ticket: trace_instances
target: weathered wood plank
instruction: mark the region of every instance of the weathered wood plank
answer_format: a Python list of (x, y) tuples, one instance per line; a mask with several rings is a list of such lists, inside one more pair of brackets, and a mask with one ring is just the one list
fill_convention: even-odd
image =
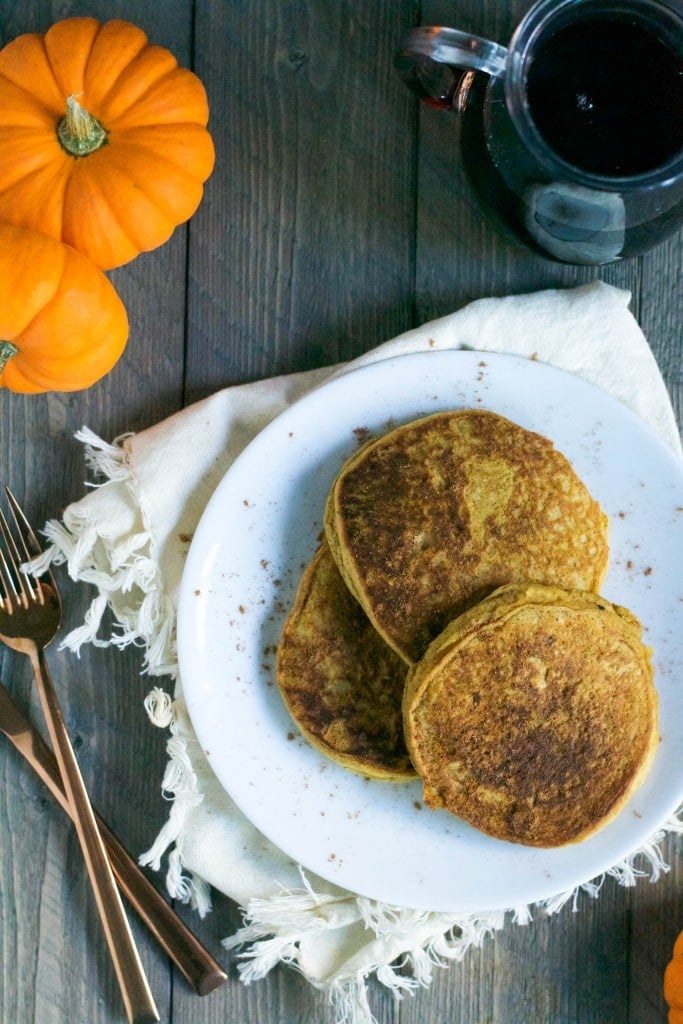
[(680, 233), (642, 258), (643, 269), (641, 291), (639, 298), (640, 312), (639, 321), (648, 339), (668, 387), (676, 411), (679, 424), (683, 423), (683, 233)]
[(281, 4), (271, 1), (256, 6), (205, 2), (197, 3), (196, 66), (209, 91), (217, 150), (217, 168), (191, 232), (190, 268), (203, 267), (201, 282), (191, 276), (189, 325), (192, 341), (187, 368), (190, 398), (232, 382), (332, 363), (363, 351), (409, 327), (412, 315), (413, 155), (411, 100), (392, 75), (392, 45), (411, 19), (411, 4), (378, 0), (362, 5)]
[[(87, 1020), (93, 1024), (125, 1021), (118, 988), (71, 825), (5, 741), (0, 744), (0, 772), (3, 782), (0, 815), (0, 935), (2, 970), (0, 985), (0, 1020), (9, 1024)], [(85, 469), (82, 450), (72, 436), (85, 423), (108, 440), (123, 431), (140, 429), (179, 407), (182, 399), (184, 335), (186, 232), (182, 228), (164, 248), (110, 274), (130, 314), (130, 340), (125, 354), (110, 376), (87, 392), (44, 396), (0, 395), (0, 477), (11, 484), (38, 526), (84, 492)], [(150, 683), (140, 678), (140, 652), (84, 650), (80, 660), (54, 648), (50, 657), (67, 721), (92, 798), (135, 856), (150, 845), (165, 815), (154, 778), (160, 781), (165, 761), (163, 736), (150, 728), (141, 703)], [(152, 41), (168, 47), (186, 64), (190, 56), (191, 8), (180, 0), (159, 4), (134, 0), (67, 5), (34, 0), (0, 6), (0, 37), (3, 43), (24, 31), (44, 31), (57, 19), (73, 14), (128, 18), (145, 28)], [(166, 959), (136, 921), (134, 931), (163, 1020), (170, 1020), (170, 972)], [(0, 655), (0, 674), (21, 705), (43, 724), (24, 661), (3, 651)], [(89, 595), (70, 585), (61, 571), (67, 626), (81, 621)]]
[(663, 845), (664, 861), (670, 868), (655, 885), (642, 884), (632, 891), (630, 908), (628, 953), (630, 973), (629, 984), (629, 1007), (628, 1024), (646, 1024), (651, 1021), (666, 1021), (666, 1009), (663, 997), (662, 984), (664, 969), (671, 958), (674, 942), (683, 926), (683, 860), (680, 837), (670, 837)]

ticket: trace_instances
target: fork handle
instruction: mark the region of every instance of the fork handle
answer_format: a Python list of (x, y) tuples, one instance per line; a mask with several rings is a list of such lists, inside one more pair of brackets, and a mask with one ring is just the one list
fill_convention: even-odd
[[(116, 835), (100, 817), (95, 808), (95, 817), (106, 847), (114, 874), (122, 891), (148, 928), (197, 994), (203, 996), (211, 992), (227, 980), (227, 974), (172, 908), (135, 862)], [(65, 793), (56, 758), (38, 730), (29, 721), (14, 702), (6, 689), (0, 681), (0, 729), (36, 772), (66, 813), (71, 815), (71, 808)]]
[(121, 991), (129, 1024), (152, 1024), (160, 1020), (131, 932), (106, 851), (69, 737), (44, 654), (44, 650), (36, 645), (31, 645), (30, 656), (43, 710), (75, 825)]

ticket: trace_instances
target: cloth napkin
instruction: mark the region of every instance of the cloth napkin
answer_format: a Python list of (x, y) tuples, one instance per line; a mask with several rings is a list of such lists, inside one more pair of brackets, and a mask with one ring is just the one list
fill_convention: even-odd
[[(329, 377), (370, 362), (424, 350), (463, 349), (508, 353), (555, 365), (606, 389), (641, 416), (680, 455), (681, 443), (671, 404), (651, 350), (628, 307), (630, 294), (600, 282), (576, 288), (476, 301), (454, 313), (399, 336), (349, 364), (227, 388), (143, 432), (105, 442), (86, 428), (79, 432), (89, 466), (100, 484), (64, 511), (63, 520), (47, 523), (45, 563), (65, 563), (72, 578), (94, 585), (95, 594), (83, 624), (67, 636), (62, 645), (76, 652), (85, 643), (145, 646), (145, 669), (151, 676), (170, 677), (173, 692), (155, 685), (145, 702), (152, 723), (168, 730), (168, 766), (160, 788), (171, 802), (168, 821), (141, 861), (158, 869), (167, 855), (167, 887), (171, 896), (192, 902), (201, 914), (209, 910), (211, 886), (229, 896), (244, 909), (244, 926), (224, 941), (227, 948), (239, 948), (239, 970), (245, 983), (262, 977), (278, 962), (292, 964), (315, 986), (329, 992), (338, 1024), (369, 1024), (374, 1021), (367, 1001), (366, 980), (372, 973), (399, 996), (430, 983), (434, 966), (464, 956), (467, 950), (510, 922), (527, 923), (533, 915), (554, 912), (581, 892), (563, 893), (532, 907), (513, 907), (507, 912), (460, 915), (419, 912), (358, 897), (304, 871), (254, 829), (218, 783), (196, 739), (185, 708), (176, 657), (175, 620), (180, 577), (191, 538), (210, 495), (240, 451), (278, 413)], [(683, 831), (677, 815), (642, 847), (607, 873), (628, 885), (643, 875), (654, 881), (666, 868), (659, 847), (667, 830)], [(597, 896), (603, 877), (582, 885), (583, 893)]]

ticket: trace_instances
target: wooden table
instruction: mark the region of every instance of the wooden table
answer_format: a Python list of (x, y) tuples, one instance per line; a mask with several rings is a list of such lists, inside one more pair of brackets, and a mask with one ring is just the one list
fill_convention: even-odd
[[(415, 325), (454, 310), (474, 298), (575, 285), (597, 277), (633, 291), (632, 309), (648, 337), (678, 412), (682, 414), (681, 237), (674, 238), (643, 258), (593, 271), (548, 263), (501, 240), (474, 208), (458, 166), (453, 119), (418, 105), (392, 72), (392, 49), (416, 16), (413, 0), (91, 0), (89, 4), (1, 0), (0, 41), (27, 31), (43, 31), (59, 17), (83, 13), (132, 20), (199, 74), (208, 91), (218, 161), (199, 211), (167, 244), (110, 274), (128, 309), (132, 336), (121, 362), (109, 376), (87, 392), (29, 397), (0, 394), (0, 477), (12, 486), (38, 524), (84, 493), (84, 455), (73, 434), (85, 423), (106, 439), (143, 428), (225, 385), (346, 360)], [(370, 1001), (380, 1024), (417, 1022), (475, 1024), (656, 1024), (665, 1020), (660, 977), (683, 918), (680, 846), (671, 838), (663, 844), (670, 872), (628, 890), (607, 879), (597, 900), (582, 896), (578, 906), (523, 927), (511, 926), (460, 963), (436, 972), (431, 989), (398, 1003), (373, 981)], [(73, 829), (30, 771), (4, 740), (0, 745), (0, 1021), (4, 1024), (111, 1024), (125, 1019)], [(165, 733), (150, 727), (141, 703), (151, 683), (140, 675), (141, 652), (87, 649), (80, 656), (52, 655), (60, 688), (71, 733), (93, 800), (135, 854), (149, 848), (168, 812), (159, 790), (165, 763)], [(238, 908), (218, 894), (211, 914), (202, 921), (191, 910), (179, 910), (230, 974), (226, 985), (202, 1000), (192, 993), (136, 922), (135, 932), (164, 1023), (300, 1024), (333, 1020), (326, 1000), (289, 969), (275, 969), (265, 980), (245, 989), (219, 942), (241, 923)], [(504, 42), (529, 4), (523, 0), (429, 0), (421, 4), (421, 23), (448, 24), (457, 13), (459, 25)], [(21, 706), (43, 725), (25, 661), (1, 650), (0, 673)], [(67, 584), (67, 627), (79, 623), (91, 594)]]

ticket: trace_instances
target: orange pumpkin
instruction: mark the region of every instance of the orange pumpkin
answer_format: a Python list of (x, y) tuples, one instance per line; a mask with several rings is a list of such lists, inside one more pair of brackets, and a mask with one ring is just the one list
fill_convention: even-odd
[(8, 224), (0, 224), (0, 386), (18, 392), (73, 391), (91, 386), (112, 368), (125, 348), (128, 336), (128, 321), (125, 308), (114, 287), (102, 271), (78, 251), (46, 235)]
[(115, 267), (165, 242), (176, 227), (195, 212), (214, 164), (214, 147), (207, 128), (208, 108), (204, 86), (191, 71), (179, 67), (174, 56), (162, 47), (150, 45), (142, 29), (120, 19), (101, 23), (90, 17), (73, 17), (54, 24), (45, 35), (28, 34), (15, 38), (0, 51), (0, 220), (46, 233), (77, 248), (103, 269)]
[(672, 958), (666, 967), (664, 977), (664, 997), (670, 1009), (668, 1017), (669, 1024), (683, 1024), (683, 930), (674, 944)]

